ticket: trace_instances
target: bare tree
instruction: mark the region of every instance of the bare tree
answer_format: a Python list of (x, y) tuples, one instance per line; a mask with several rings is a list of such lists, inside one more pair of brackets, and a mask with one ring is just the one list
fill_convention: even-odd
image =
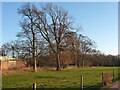
[(28, 39), (29, 41), (29, 43), (32, 49), (32, 53), (34, 64), (33, 65), (33, 69), (35, 73), (37, 71), (36, 60), (36, 50), (37, 36), (37, 31), (34, 24), (35, 20), (36, 20), (36, 16), (35, 16), (34, 12), (36, 8), (35, 9), (34, 5), (32, 5), (29, 3), (26, 4), (22, 7), (19, 9), (18, 8), (18, 13), (22, 15), (22, 20), (20, 21), (20, 25), (22, 29), (22, 32), (19, 33), (18, 36), (23, 36), (23, 37)]
[(9, 56), (11, 54), (14, 59), (15, 57), (15, 52), (16, 54), (15, 45), (14, 41), (10, 41), (12, 42), (8, 42), (2, 45), (1, 48), (1, 55), (4, 56)]
[(0, 49), (0, 55), (3, 56), (7, 56), (9, 51), (8, 47), (9, 49), (9, 44), (7, 43), (8, 44), (3, 44)]
[(64, 40), (64, 42), (62, 46), (65, 46), (63, 48), (65, 52), (66, 50), (73, 61), (74, 61), (75, 65), (78, 63), (76, 63), (79, 55), (78, 55), (80, 52), (80, 41), (78, 37), (77, 32), (74, 32), (73, 31), (69, 32), (69, 33)]
[[(96, 47), (95, 44), (95, 42), (91, 40), (91, 39), (86, 36), (84, 36), (81, 34), (79, 35), (80, 43), (80, 55), (82, 62), (82, 67), (84, 67), (84, 59), (86, 54), (88, 54), (93, 53), (93, 49), (94, 51)], [(80, 62), (81, 61), (78, 61), (78, 67)]]
[(50, 3), (48, 4), (47, 4), (44, 6), (42, 6), (41, 10), (36, 10), (36, 15), (38, 19), (35, 23), (36, 27), (39, 31), (43, 37), (48, 43), (51, 49), (54, 53), (56, 57), (57, 67), (56, 71), (57, 70), (61, 70), (60, 63), (60, 47), (62, 42), (64, 38), (67, 34), (68, 31), (70, 30), (72, 21), (71, 21), (67, 11), (57, 6)]

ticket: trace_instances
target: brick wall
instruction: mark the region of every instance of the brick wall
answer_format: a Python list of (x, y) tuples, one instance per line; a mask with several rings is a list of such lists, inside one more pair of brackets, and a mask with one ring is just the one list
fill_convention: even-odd
[(21, 68), (26, 67), (25, 62), (23, 61), (1, 61), (0, 67), (2, 64), (2, 70), (13, 69), (17, 68)]
[(8, 61), (8, 69), (13, 69), (17, 68), (16, 63), (16, 61)]
[(3, 61), (1, 62), (2, 68), (1, 66), (2, 70), (4, 70), (8, 69), (8, 61)]

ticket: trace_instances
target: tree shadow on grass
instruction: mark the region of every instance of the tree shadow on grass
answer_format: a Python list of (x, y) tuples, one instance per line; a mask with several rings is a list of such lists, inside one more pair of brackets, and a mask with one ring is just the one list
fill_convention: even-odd
[[(74, 78), (72, 77), (64, 77), (60, 76), (62, 77), (58, 76), (39, 76), (36, 78), (54, 78), (59, 79), (63, 79)], [(76, 76), (75, 78), (77, 78)]]

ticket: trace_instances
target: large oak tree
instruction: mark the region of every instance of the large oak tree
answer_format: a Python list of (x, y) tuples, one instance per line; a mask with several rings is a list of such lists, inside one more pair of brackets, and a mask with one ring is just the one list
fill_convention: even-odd
[(60, 61), (60, 50), (62, 42), (67, 35), (71, 28), (72, 20), (69, 16), (67, 11), (63, 9), (62, 8), (57, 6), (50, 3), (46, 4), (46, 5), (41, 7), (41, 9), (37, 10), (39, 9), (36, 9), (36, 13), (35, 15), (37, 18), (36, 22), (34, 23), (37, 29), (40, 33), (43, 38), (48, 42), (49, 46), (54, 53), (56, 57), (57, 69), (55, 70), (61, 70)]

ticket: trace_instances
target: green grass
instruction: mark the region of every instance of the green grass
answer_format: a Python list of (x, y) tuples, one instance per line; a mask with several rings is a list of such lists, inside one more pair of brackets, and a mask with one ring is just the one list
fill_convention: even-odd
[(102, 72), (108, 72), (112, 73), (113, 70), (115, 70), (115, 75), (116, 79), (114, 80), (117, 80), (119, 76), (118, 75), (118, 67), (99, 67), (97, 68), (85, 68), (73, 69), (61, 71), (52, 71), (38, 72), (34, 73), (36, 72), (29, 72), (19, 73), (8, 75), (2, 76), (3, 81), (2, 82), (3, 88), (32, 88), (33, 83), (36, 82), (37, 84), (37, 88), (80, 88), (80, 76), (83, 75), (84, 81), (84, 86), (85, 88), (96, 87), (100, 87), (102, 86), (101, 82), (101, 78)]

